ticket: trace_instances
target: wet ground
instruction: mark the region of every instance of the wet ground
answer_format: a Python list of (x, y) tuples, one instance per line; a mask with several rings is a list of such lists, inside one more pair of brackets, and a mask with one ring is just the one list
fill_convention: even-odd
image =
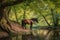
[[(23, 35), (19, 35), (11, 38), (11, 40), (60, 40), (60, 31), (58, 29), (58, 34), (59, 35), (55, 36), (53, 31), (51, 29), (50, 33), (49, 30), (43, 29), (39, 29), (41, 30), (32, 30), (32, 34), (28, 33)], [(6, 40), (4, 38), (1, 40)], [(7, 39), (9, 39), (8, 37)]]

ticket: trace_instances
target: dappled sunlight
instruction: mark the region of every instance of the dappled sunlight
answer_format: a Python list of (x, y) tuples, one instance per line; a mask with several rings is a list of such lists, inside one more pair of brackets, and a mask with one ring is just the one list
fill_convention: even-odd
[(34, 32), (33, 30), (33, 35), (36, 35), (34, 36), (38, 35), (42, 37), (45, 37), (47, 34), (49, 30), (35, 30)]
[(38, 33), (40, 36), (46, 36), (48, 32), (48, 30), (39, 30)]
[(45, 39), (46, 40), (51, 40), (53, 35), (53, 31), (50, 31), (49, 34), (48, 33)]

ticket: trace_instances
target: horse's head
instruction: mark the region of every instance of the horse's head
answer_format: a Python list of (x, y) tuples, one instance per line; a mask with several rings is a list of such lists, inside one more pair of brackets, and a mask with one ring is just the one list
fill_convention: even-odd
[(38, 18), (32, 18), (31, 20), (38, 23)]

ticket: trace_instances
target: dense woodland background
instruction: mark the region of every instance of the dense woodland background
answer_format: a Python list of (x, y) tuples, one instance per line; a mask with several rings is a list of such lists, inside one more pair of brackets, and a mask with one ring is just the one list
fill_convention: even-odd
[[(37, 24), (41, 26), (55, 25), (53, 24), (53, 20), (55, 20), (56, 23), (56, 17), (58, 17), (57, 20), (59, 20), (58, 22), (58, 24), (60, 24), (60, 20), (59, 19), (60, 19), (59, 15), (60, 15), (60, 1), (58, 0), (51, 1), (51, 0), (33, 0), (34, 1), (30, 0), (30, 1), (27, 1), (27, 0), (25, 2), (22, 2), (22, 3), (13, 6), (10, 6), (8, 7), (9, 10), (11, 8), (10, 12), (9, 12), (9, 18), (10, 18), (10, 20), (13, 20), (13, 21), (18, 21), (19, 23), (21, 23), (21, 21), (24, 18), (30, 19), (30, 18), (38, 18), (39, 23)], [(53, 13), (53, 16), (52, 16), (52, 13)], [(43, 17), (43, 16), (45, 16)], [(16, 18), (18, 18), (16, 19)], [(45, 20), (45, 19), (47, 19)], [(54, 17), (53, 16), (54, 16)], [(44, 18), (45, 17), (45, 18)], [(46, 22), (47, 21), (47, 22)]]
[[(17, 30), (18, 27), (17, 28), (15, 28), (16, 25), (15, 26), (13, 22), (16, 22), (19, 23), (20, 26), (23, 19), (31, 19), (31, 18), (38, 18), (38, 23), (35, 23), (33, 24), (33, 28), (32, 29), (34, 29), (35, 28), (35, 31), (33, 31), (33, 35), (36, 35), (37, 34), (37, 35), (40, 35), (39, 37), (42, 37), (42, 35), (46, 33), (47, 36), (46, 37), (45, 40), (52, 40), (51, 38), (55, 37), (55, 36), (52, 36), (52, 37), (50, 35), (60, 35), (59, 29), (60, 30), (60, 0), (0, 0), (0, 28), (3, 29), (4, 32), (8, 32), (8, 33), (11, 32), (12, 33), (12, 32), (16, 34), (16, 30), (17, 30), (18, 33), (20, 31), (20, 29), (19, 30)], [(28, 29), (29, 25), (26, 25), (27, 28)], [(13, 29), (10, 28), (11, 25)], [(23, 33), (25, 29), (23, 29)], [(43, 40), (43, 38), (41, 38), (41, 40)], [(44, 33), (41, 35), (41, 33)], [(53, 40), (56, 40), (56, 39), (53, 39)], [(42, 30), (39, 29), (41, 28)], [(27, 32), (27, 30), (25, 32)], [(46, 30), (45, 32), (44, 30)], [(47, 31), (49, 31), (47, 32)], [(14, 27), (13, 27), (14, 26)], [(16, 30), (15, 29), (16, 29)], [(29, 29), (30, 30), (30, 29)], [(53, 34), (52, 33), (53, 33)], [(3, 34), (2, 34), (3, 35)], [(3, 37), (3, 36), (2, 36)], [(57, 36), (56, 37), (57, 37)], [(51, 38), (50, 37), (51, 37)], [(50, 39), (49, 38), (50, 38)], [(36, 39), (37, 40), (37, 39)], [(40, 40), (40, 39), (39, 39)]]

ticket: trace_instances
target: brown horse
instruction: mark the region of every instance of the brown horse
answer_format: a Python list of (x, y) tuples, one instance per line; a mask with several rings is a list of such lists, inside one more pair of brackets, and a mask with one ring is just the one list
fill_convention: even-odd
[(22, 27), (26, 29), (26, 24), (29, 24), (30, 25), (30, 29), (32, 29), (32, 26), (34, 22), (38, 22), (37, 18), (34, 18), (30, 19), (23, 19), (22, 22)]

